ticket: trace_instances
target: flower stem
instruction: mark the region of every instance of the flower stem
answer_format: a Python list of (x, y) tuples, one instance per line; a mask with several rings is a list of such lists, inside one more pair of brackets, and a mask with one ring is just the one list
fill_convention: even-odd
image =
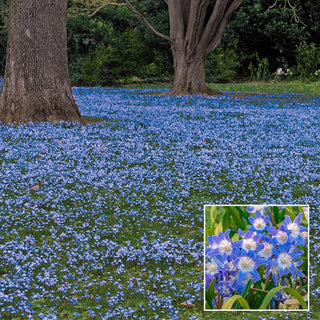
[(270, 273), (267, 279), (265, 284), (265, 288), (267, 288), (272, 277), (272, 274)]
[(258, 291), (262, 292), (269, 293), (269, 291), (261, 289), (255, 288), (251, 288), (248, 290)]
[(272, 212), (270, 212), (269, 216), (273, 226), (276, 228), (277, 228), (277, 224), (274, 217), (274, 213)]

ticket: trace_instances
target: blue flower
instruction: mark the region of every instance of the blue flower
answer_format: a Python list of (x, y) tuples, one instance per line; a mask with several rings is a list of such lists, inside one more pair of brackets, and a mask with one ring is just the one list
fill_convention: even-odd
[[(276, 309), (276, 302), (280, 302), (280, 303), (284, 304), (285, 302), (288, 298), (287, 294), (282, 290), (279, 290), (273, 297), (271, 303), (274, 309), (275, 307)], [(282, 281), (281, 286), (286, 286), (287, 284), (287, 280), (286, 278)]]
[(286, 229), (289, 233), (289, 240), (290, 242), (295, 244), (296, 245), (305, 245), (306, 241), (305, 239), (306, 239), (308, 229), (307, 228), (300, 225), (301, 223), (302, 217), (302, 213), (299, 213), (295, 218), (293, 222), (292, 222), (291, 218), (287, 215), (285, 216), (285, 220), (282, 224)]
[[(74, 310), (73, 303), (77, 304), (77, 312), (88, 316), (88, 298), (102, 292), (100, 303), (93, 296), (92, 308), (101, 319), (145, 318), (169, 318), (183, 318), (192, 312), (178, 305), (182, 301), (194, 301), (197, 306), (202, 299), (202, 282), (197, 271), (203, 260), (202, 213), (203, 205), (214, 200), (218, 203), (245, 203), (259, 201), (295, 203), (308, 202), (312, 207), (310, 221), (317, 233), (320, 229), (315, 209), (319, 207), (319, 137), (314, 134), (320, 118), (319, 98), (310, 98), (300, 103), (296, 95), (285, 95), (263, 99), (259, 96), (248, 96), (245, 103), (237, 97), (234, 102), (228, 94), (217, 97), (190, 97), (179, 97), (142, 95), (146, 90), (91, 88), (74, 88), (75, 98), (83, 116), (103, 119), (98, 123), (83, 126), (70, 123), (52, 124), (48, 123), (0, 126), (0, 188), (1, 198), (0, 231), (0, 268), (4, 273), (1, 277), (0, 291), (2, 310), (8, 318), (21, 319), (31, 315), (36, 318), (46, 310), (60, 317), (66, 309)], [(227, 269), (214, 274), (217, 281), (227, 282), (240, 293), (240, 284), (234, 284), (237, 274), (235, 246), (226, 259), (219, 252), (216, 256)], [(130, 305), (130, 296), (138, 295), (140, 303), (134, 311)], [(311, 256), (312, 261), (318, 260), (315, 239)], [(316, 269), (312, 269), (310, 283), (319, 275)], [(241, 286), (253, 276), (249, 273), (241, 282)], [(300, 268), (302, 260), (296, 259), (293, 266)], [(313, 288), (315, 299), (320, 291)], [(43, 300), (42, 308), (35, 307)], [(279, 108), (279, 100), (285, 103)]]
[(270, 218), (267, 214), (264, 218), (262, 215), (260, 211), (258, 209), (255, 214), (255, 218), (251, 217), (248, 218), (249, 222), (253, 225), (249, 227), (249, 230), (256, 231), (259, 233), (260, 233), (264, 230), (265, 230), (268, 224), (269, 222), (270, 224)]
[(280, 229), (273, 228), (275, 227), (270, 227), (268, 230), (268, 231), (272, 236), (272, 240), (271, 238), (270, 243), (277, 245), (283, 245), (287, 244), (289, 237), (289, 233), (290, 233), (284, 225), (282, 225), (278, 228)]
[(231, 286), (229, 281), (220, 281), (218, 285), (218, 289), (217, 289), (219, 294), (223, 297), (230, 297), (233, 293), (236, 290)]
[(271, 258), (272, 254), (272, 253), (274, 246), (271, 242), (270, 244), (270, 237), (263, 233), (261, 237), (261, 243), (263, 247), (257, 253), (259, 256), (266, 259)]
[(274, 263), (270, 263), (274, 260), (269, 260), (267, 264), (266, 265), (266, 276), (269, 277), (270, 273), (272, 278), (272, 279), (274, 283), (277, 287), (278, 283), (279, 275), (279, 267)]
[(221, 232), (220, 232), (218, 236), (213, 235), (208, 237), (208, 241), (207, 254), (211, 256), (218, 255), (222, 255), (224, 254), (231, 255), (233, 251), (233, 245), (231, 241), (229, 236), (230, 230), (226, 230), (225, 233)]
[(207, 290), (213, 278), (214, 278), (213, 275), (212, 275), (209, 273), (205, 272), (205, 289)]
[(260, 276), (258, 272), (257, 273), (257, 268), (265, 263), (265, 259), (259, 258), (254, 251), (249, 251), (241, 250), (241, 255), (238, 262), (237, 267), (239, 270), (237, 282), (238, 283), (240, 284), (245, 277), (249, 274), (251, 275), (254, 281), (255, 282), (259, 280), (260, 280)]
[(267, 205), (254, 205), (252, 206), (248, 206), (246, 207), (246, 211), (251, 214), (254, 213), (256, 213), (258, 210), (260, 213), (269, 208), (268, 207)]
[(235, 242), (234, 245), (234, 247), (239, 248), (241, 248), (246, 251), (258, 251), (262, 249), (264, 247), (263, 246), (260, 242), (261, 238), (261, 235), (259, 235), (251, 231), (247, 231), (246, 234), (243, 230), (239, 229), (238, 232), (238, 234), (244, 239)]
[(218, 269), (218, 265), (213, 258), (212, 260), (211, 258), (210, 262), (207, 262), (205, 266), (205, 269), (206, 273), (211, 275), (212, 277), (216, 273)]
[(273, 251), (275, 254), (273, 258), (269, 263), (270, 267), (275, 267), (278, 269), (279, 273), (279, 278), (288, 273), (291, 273), (295, 280), (297, 275), (301, 277), (305, 277), (305, 276), (298, 268), (297, 270), (297, 266), (301, 264), (299, 261), (294, 261), (301, 257), (301, 253), (291, 253), (290, 250), (291, 246), (289, 245), (281, 245), (283, 246), (279, 246), (279, 250), (275, 249)]

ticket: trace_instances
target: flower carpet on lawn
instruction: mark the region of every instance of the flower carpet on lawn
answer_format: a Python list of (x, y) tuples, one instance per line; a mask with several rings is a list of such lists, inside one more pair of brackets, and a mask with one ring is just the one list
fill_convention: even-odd
[[(180, 97), (149, 95), (143, 90), (92, 88), (74, 88), (74, 95), (82, 115), (89, 120), (86, 126), (64, 122), (58, 125), (48, 123), (0, 126), (0, 314), (6, 319), (204, 319), (203, 304), (203, 205), (208, 204), (254, 204), (269, 203), (310, 205), (310, 260), (311, 298), (319, 300), (319, 270), (316, 266), (319, 234), (320, 134), (320, 99), (294, 95), (271, 96), (267, 99), (258, 95), (244, 97), (225, 94), (218, 97)], [(304, 313), (299, 319), (309, 319), (312, 315)]]

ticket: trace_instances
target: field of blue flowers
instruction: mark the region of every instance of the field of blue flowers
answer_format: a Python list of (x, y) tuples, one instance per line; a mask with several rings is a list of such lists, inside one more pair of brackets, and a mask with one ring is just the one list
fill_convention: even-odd
[(229, 313), (203, 312), (203, 205), (208, 204), (236, 204), (256, 203), (309, 204), (311, 213), (310, 256), (311, 312), (291, 313), (244, 313), (236, 311), (237, 319), (319, 319), (316, 303), (320, 296), (318, 259), (319, 221), (318, 217), (320, 180), (320, 99), (296, 95), (251, 95), (227, 94), (217, 97), (177, 97), (148, 94), (150, 90), (91, 88), (74, 88), (74, 95), (82, 115), (91, 120), (85, 125), (63, 123), (59, 125), (43, 123), (37, 124), (0, 126), (0, 319), (236, 319)]

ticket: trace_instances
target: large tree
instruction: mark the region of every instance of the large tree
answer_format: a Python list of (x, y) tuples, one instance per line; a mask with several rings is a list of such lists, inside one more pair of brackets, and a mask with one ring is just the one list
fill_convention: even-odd
[(175, 67), (174, 65), (175, 72), (173, 85), (171, 91), (172, 94), (210, 94), (214, 92), (206, 86), (205, 79), (205, 61), (214, 48), (216, 48), (220, 41), (224, 31), (233, 13), (238, 7), (242, 0), (235, 0), (231, 1), (225, 0), (217, 0), (214, 2), (207, 0), (165, 0), (168, 6), (170, 26), (170, 38)]
[(9, 0), (8, 37), (6, 55), (6, 63), (4, 81), (0, 95), (0, 119), (4, 124), (14, 122), (18, 124), (43, 121), (58, 122), (63, 120), (74, 121), (81, 121), (81, 116), (73, 97), (69, 79), (67, 52), (67, 43), (66, 20), (67, 0)]
[(129, 0), (73, 0), (73, 11), (84, 9), (91, 9), (95, 8), (91, 14), (93, 15), (99, 10), (108, 5), (117, 5), (126, 6), (143, 20), (152, 31), (159, 36), (170, 41), (174, 60), (174, 80), (170, 94), (182, 95), (187, 94), (204, 94), (202, 95), (214, 94), (215, 92), (207, 87), (205, 80), (205, 61), (214, 48), (219, 44), (225, 29), (232, 15), (243, 1), (240, 0), (164, 0), (168, 7), (170, 30), (170, 35), (165, 35), (157, 31), (148, 21), (133, 5)]

